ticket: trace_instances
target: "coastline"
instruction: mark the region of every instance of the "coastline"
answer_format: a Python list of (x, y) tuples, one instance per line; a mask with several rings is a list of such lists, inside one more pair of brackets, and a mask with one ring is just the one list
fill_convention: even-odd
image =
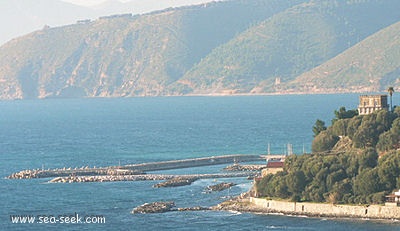
[(213, 207), (214, 210), (231, 211), (252, 213), (289, 216), (310, 217), (340, 219), (363, 219), (381, 221), (390, 221), (396, 222), (400, 221), (400, 207), (395, 207), (376, 205), (338, 205), (323, 203), (295, 202), (271, 200), (270, 199), (249, 197), (243, 198), (238, 196), (238, 198), (224, 202)]

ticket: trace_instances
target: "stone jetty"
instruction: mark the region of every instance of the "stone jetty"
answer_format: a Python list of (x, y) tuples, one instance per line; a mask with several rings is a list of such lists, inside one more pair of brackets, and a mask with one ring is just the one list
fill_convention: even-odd
[(230, 163), (245, 162), (258, 161), (262, 160), (262, 157), (258, 155), (249, 155), (240, 154), (236, 155), (231, 155), (217, 156), (198, 158), (178, 160), (165, 161), (126, 165), (120, 166), (113, 166), (97, 168), (95, 167), (91, 168), (87, 166), (86, 167), (78, 168), (47, 169), (47, 170), (42, 169), (24, 170), (14, 173), (7, 177), (9, 179), (20, 179), (43, 178), (70, 177), (74, 178), (74, 176), (108, 176), (103, 178), (109, 178), (109, 176), (117, 176), (140, 175), (145, 173), (143, 172), (173, 169), (195, 167), (201, 166), (216, 165)]
[(197, 158), (189, 159), (177, 160), (154, 162), (140, 164), (124, 165), (123, 168), (126, 169), (132, 169), (142, 171), (153, 171), (174, 169), (183, 168), (197, 167), (202, 166), (216, 165), (233, 163), (258, 161), (265, 160), (259, 155), (255, 155), (238, 154), (234, 155), (217, 156)]
[(104, 176), (108, 175), (110, 176), (133, 175), (144, 174), (144, 172), (136, 170), (126, 169), (110, 168), (112, 167), (106, 168), (95, 168), (83, 167), (81, 168), (74, 168), (52, 169), (44, 170), (40, 169), (28, 170), (23, 170), (19, 172), (14, 173), (7, 177), (9, 179), (21, 179), (44, 178), (59, 177), (76, 176)]
[(259, 165), (246, 165), (234, 164), (229, 166), (228, 166), (223, 169), (223, 170), (228, 171), (260, 171), (268, 166), (265, 165), (267, 164)]
[(89, 176), (73, 176), (61, 177), (57, 177), (49, 181), (49, 183), (75, 183), (96, 182), (104, 182), (125, 181), (137, 181), (158, 180), (166, 180), (171, 179), (175, 176), (171, 175), (159, 175), (149, 174), (146, 174), (142, 175), (111, 175)]
[[(49, 181), (51, 183), (74, 183), (95, 182), (103, 182), (126, 181), (130, 181), (161, 180), (170, 180), (176, 178), (180, 178), (184, 180), (188, 179), (192, 180), (205, 179), (223, 178), (242, 177), (246, 177), (253, 176), (252, 173), (223, 173), (219, 174), (203, 174), (181, 175), (173, 175), (155, 174), (133, 175), (118, 175), (108, 176), (110, 175), (102, 176), (77, 176), (57, 177)], [(179, 186), (178, 184), (174, 186)], [(163, 187), (168, 187), (167, 185)]]

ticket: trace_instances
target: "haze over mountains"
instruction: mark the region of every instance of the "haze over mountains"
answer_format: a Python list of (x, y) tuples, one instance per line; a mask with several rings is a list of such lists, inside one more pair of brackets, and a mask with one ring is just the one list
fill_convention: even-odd
[(81, 22), (73, 25), (46, 28), (11, 41), (0, 47), (0, 99), (42, 98), (51, 97), (122, 97), (172, 95), (290, 93), (357, 92), (383, 91), (389, 86), (400, 87), (400, 58), (399, 37), (400, 3), (396, 0), (331, 1), (325, 0), (295, 0), (291, 1), (269, 0), (232, 0), (164, 10), (144, 15), (122, 15)]
[(15, 37), (23, 35), (33, 31), (41, 29), (46, 25), (53, 27), (77, 23), (75, 21), (86, 19), (96, 19), (102, 16), (127, 13), (140, 14), (163, 9), (173, 6), (179, 6), (199, 4), (210, 0), (164, 0), (160, 1), (156, 0), (126, 0), (122, 2), (118, 0), (92, 1), (97, 4), (86, 5), (81, 3), (70, 4), (82, 1), (64, 0), (2, 0), (0, 3), (0, 26), (1, 30), (0, 37), (0, 46)]

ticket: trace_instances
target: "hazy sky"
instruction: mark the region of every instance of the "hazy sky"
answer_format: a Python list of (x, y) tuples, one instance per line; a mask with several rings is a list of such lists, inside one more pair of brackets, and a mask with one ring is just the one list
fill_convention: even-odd
[[(209, 2), (213, 0), (159, 0), (160, 2), (158, 3), (162, 3), (162, 1), (167, 2), (168, 2), (171, 7), (176, 6), (187, 4), (196, 4), (198, 3)], [(87, 6), (91, 6), (100, 4), (108, 0), (61, 0), (63, 1), (72, 3), (78, 5)], [(139, 2), (138, 0), (119, 0), (119, 2), (128, 2), (132, 1)], [(142, 0), (143, 3), (146, 3), (146, 0)], [(165, 3), (161, 4), (164, 5)]]
[[(78, 5), (87, 6), (91, 6), (101, 4), (101, 3), (107, 1), (105, 0), (63, 0), (63, 1), (72, 3)], [(121, 2), (127, 2), (130, 0), (118, 0)]]

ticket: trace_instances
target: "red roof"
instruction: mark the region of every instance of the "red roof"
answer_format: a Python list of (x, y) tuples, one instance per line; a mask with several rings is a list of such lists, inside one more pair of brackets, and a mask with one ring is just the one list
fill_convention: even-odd
[(267, 168), (283, 168), (284, 164), (284, 162), (276, 161), (276, 162), (274, 161), (272, 162), (268, 162), (267, 164)]

